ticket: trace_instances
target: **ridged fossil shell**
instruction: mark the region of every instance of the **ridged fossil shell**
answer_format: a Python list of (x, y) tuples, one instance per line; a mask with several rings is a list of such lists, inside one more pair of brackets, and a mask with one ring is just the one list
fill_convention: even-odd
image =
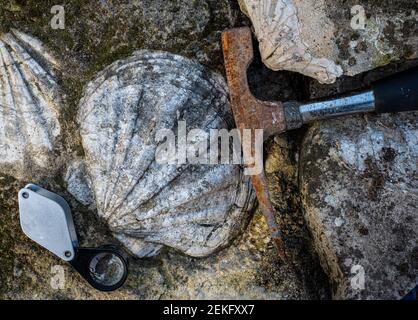
[(58, 120), (58, 114), (60, 107), (59, 87), (56, 82), (53, 70), (59, 65), (45, 49), (40, 41), (17, 30), (13, 30), (9, 33), (0, 35), (0, 170), (19, 177), (23, 175), (24, 167), (34, 164), (45, 169), (48, 165), (48, 159), (54, 148), (56, 138), (60, 133), (60, 126)]
[(233, 128), (233, 122), (227, 95), (227, 87), (223, 78), (189, 59), (163, 52), (139, 51), (128, 59), (115, 62), (99, 74), (87, 87), (81, 102), (78, 116), (85, 155), (86, 169), (89, 176), (99, 215), (107, 221), (114, 234), (137, 256), (147, 256), (156, 254), (162, 245), (170, 246), (192, 256), (204, 256), (224, 247), (243, 229), (255, 201), (248, 177), (243, 176), (242, 167), (235, 165), (165, 165), (155, 161), (156, 148), (155, 135), (159, 129), (172, 129), (177, 132), (178, 118), (186, 121), (188, 129)]
[[(331, 83), (335, 82), (336, 78), (343, 74), (342, 68), (329, 59), (326, 54), (319, 56), (307, 44), (302, 33), (302, 24), (301, 19), (302, 13), (308, 15), (311, 10), (315, 7), (315, 0), (240, 0), (240, 4), (243, 10), (250, 18), (253, 24), (256, 35), (259, 41), (259, 45), (262, 58), (267, 67), (275, 71), (284, 70), (298, 72), (316, 79), (322, 83)], [(312, 25), (309, 31), (309, 38), (323, 37), (329, 27), (322, 25), (317, 28)], [(305, 22), (312, 20), (312, 24), (318, 23), (319, 18), (314, 17), (310, 20), (305, 18)], [(298, 8), (304, 6), (304, 10), (299, 13)]]

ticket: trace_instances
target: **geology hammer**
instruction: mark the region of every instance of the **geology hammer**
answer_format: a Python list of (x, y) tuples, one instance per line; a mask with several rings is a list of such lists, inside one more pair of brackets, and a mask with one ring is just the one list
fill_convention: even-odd
[[(394, 75), (388, 78), (376, 82), (371, 90), (355, 95), (334, 100), (304, 104), (297, 102), (267, 102), (256, 99), (249, 90), (247, 78), (247, 70), (253, 58), (253, 50), (251, 30), (247, 27), (225, 31), (222, 35), (222, 43), (231, 102), (235, 121), (238, 129), (264, 130), (264, 141), (271, 136), (290, 130), (299, 128), (304, 124), (323, 119), (351, 114), (369, 112), (386, 113), (418, 110), (418, 68), (411, 69)], [(261, 174), (252, 176), (252, 183), (258, 199), (260, 208), (266, 218), (273, 241), (280, 257), (284, 260), (285, 254), (281, 234), (275, 218), (274, 210), (270, 198), (264, 170)]]

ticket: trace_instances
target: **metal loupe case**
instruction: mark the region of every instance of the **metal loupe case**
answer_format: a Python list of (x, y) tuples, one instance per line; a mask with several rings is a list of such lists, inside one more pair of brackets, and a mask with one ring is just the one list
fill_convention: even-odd
[(29, 184), (19, 192), (18, 197), (19, 202), (20, 222), (23, 232), (32, 240), (48, 250), (63, 260), (69, 262), (82, 276), (88, 283), (96, 289), (102, 291), (114, 291), (123, 285), (126, 280), (128, 272), (128, 263), (127, 256), (120, 250), (116, 247), (110, 245), (97, 248), (80, 248), (78, 242), (74, 224), (70, 208), (66, 201), (58, 195), (33, 184)]

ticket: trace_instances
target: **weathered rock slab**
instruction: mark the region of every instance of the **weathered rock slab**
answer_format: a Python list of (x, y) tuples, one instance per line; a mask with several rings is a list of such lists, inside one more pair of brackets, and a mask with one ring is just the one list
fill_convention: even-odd
[[(204, 258), (192, 258), (171, 250), (166, 250), (156, 257), (149, 259), (130, 259), (130, 272), (126, 284), (117, 291), (108, 293), (98, 291), (89, 286), (74, 269), (31, 241), (20, 231), (17, 202), (14, 197), (21, 186), (17, 180), (0, 178), (0, 209), (2, 216), (0, 223), (0, 244), (2, 249), (0, 257), (1, 272), (0, 277), (0, 299), (81, 299), (104, 299), (141, 299), (145, 300), (168, 299), (307, 299), (312, 298), (291, 268), (287, 268), (277, 261), (268, 233), (268, 229), (261, 213), (257, 213), (243, 235), (236, 240), (233, 245), (220, 252)], [(104, 225), (93, 213), (86, 211), (64, 191), (61, 195), (68, 200), (74, 213), (81, 245), (95, 247), (114, 241)]]
[(332, 83), (339, 77), (343, 75), (353, 76), (396, 61), (404, 61), (408, 59), (414, 59), (418, 57), (417, 35), (418, 17), (418, 5), (416, 1), (380, 1), (378, 6), (375, 1), (317, 0), (240, 0), (241, 8), (251, 19), (255, 33), (260, 43), (261, 56), (265, 64), (273, 70), (285, 70), (298, 72), (315, 79), (322, 83)]
[(321, 261), (332, 282), (334, 297), (340, 299), (400, 299), (418, 284), (418, 122), (416, 113), (398, 115), (370, 116), (358, 116), (318, 123), (312, 126), (307, 133), (301, 150), (300, 169), (300, 185), (306, 219), (308, 220)]

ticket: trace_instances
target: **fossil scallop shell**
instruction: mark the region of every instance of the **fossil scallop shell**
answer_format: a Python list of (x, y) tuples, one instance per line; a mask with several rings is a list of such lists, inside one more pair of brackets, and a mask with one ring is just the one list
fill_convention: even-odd
[(46, 168), (57, 137), (60, 133), (60, 126), (58, 120), (58, 114), (60, 107), (59, 87), (55, 78), (54, 69), (58, 67), (57, 63), (45, 49), (40, 41), (17, 30), (13, 30), (9, 33), (0, 35), (0, 170), (19, 177), (23, 175), (24, 166), (35, 164), (40, 167)]
[(99, 215), (107, 221), (114, 234), (137, 256), (154, 255), (163, 244), (193, 256), (204, 256), (226, 246), (240, 232), (247, 221), (254, 202), (254, 196), (249, 179), (243, 175), (240, 165), (222, 165), (160, 164), (155, 160), (156, 148), (155, 136), (159, 129), (171, 129), (176, 133), (179, 119), (186, 121), (188, 128), (210, 129), (233, 128), (233, 121), (228, 100), (226, 83), (221, 76), (186, 58), (163, 52), (139, 51), (127, 59), (115, 62), (99, 74), (87, 87), (80, 104), (78, 119), (85, 155), (86, 169), (91, 181), (91, 186)]
[[(256, 35), (259, 41), (259, 45), (262, 58), (267, 67), (275, 71), (284, 70), (298, 72), (316, 79), (322, 83), (331, 83), (335, 82), (336, 78), (343, 74), (343, 69), (325, 56), (317, 56), (314, 51), (308, 46), (304, 40), (302, 33), (302, 23), (301, 12), (298, 11), (298, 6), (302, 5), (307, 6), (304, 1), (294, 0), (240, 0), (240, 4), (242, 9), (250, 18), (253, 24)], [(325, 27), (321, 29), (316, 29), (312, 28), (309, 35), (312, 39), (312, 32), (318, 32), (322, 38), (325, 31)], [(315, 0), (307, 0), (312, 3), (311, 8), (315, 7)]]

